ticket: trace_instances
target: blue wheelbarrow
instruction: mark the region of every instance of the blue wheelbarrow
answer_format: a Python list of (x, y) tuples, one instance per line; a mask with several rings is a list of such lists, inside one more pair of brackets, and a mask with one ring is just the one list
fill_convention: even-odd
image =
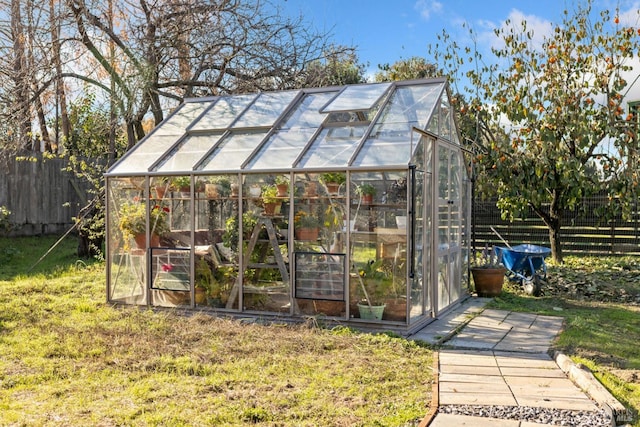
[(494, 246), (494, 251), (507, 270), (507, 277), (513, 281), (520, 281), (524, 289), (529, 295), (540, 296), (542, 286), (546, 281), (547, 270), (545, 262), (545, 258), (550, 255), (551, 249), (546, 247), (529, 244), (522, 244), (511, 247)]

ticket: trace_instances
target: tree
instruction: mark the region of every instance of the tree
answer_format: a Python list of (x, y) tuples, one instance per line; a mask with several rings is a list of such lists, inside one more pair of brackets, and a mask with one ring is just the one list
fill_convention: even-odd
[(530, 208), (547, 224), (553, 259), (559, 262), (563, 260), (561, 234), (564, 210), (576, 207), (583, 198), (600, 191), (607, 191), (615, 207), (627, 214), (638, 195), (638, 175), (636, 170), (625, 166), (628, 160), (634, 158), (637, 145), (637, 122), (623, 111), (623, 98), (629, 86), (624, 77), (631, 69), (630, 60), (638, 50), (640, 33), (636, 28), (623, 25), (617, 13), (613, 16), (605, 9), (593, 23), (591, 2), (587, 1), (573, 12), (565, 11), (562, 20), (539, 43), (525, 21), (518, 23), (508, 23), (495, 31), (500, 45), (491, 49), (498, 62), (486, 65), (475, 47), (467, 47), (462, 55), (456, 44), (445, 34), (441, 38), (447, 48), (436, 53), (449, 74), (456, 75), (465, 63), (476, 64), (466, 75), (472, 85), (468, 102), (456, 103), (460, 116), (473, 115), (477, 124), (474, 141), (477, 152), (476, 163), (479, 170), (497, 191), (498, 205), (504, 217), (514, 218)]
[[(164, 110), (187, 97), (279, 89), (295, 87), (307, 64), (322, 57), (328, 35), (311, 31), (301, 18), (297, 20), (283, 18), (274, 5), (264, 1), (229, 0), (218, 2), (189, 0), (185, 2), (176, 2), (171, 0), (127, 2), (120, 1), (112, 5), (119, 20), (115, 26), (103, 18), (110, 15), (107, 4), (98, 3), (91, 4), (86, 0), (67, 0), (67, 4), (73, 15), (77, 31), (82, 44), (116, 87), (112, 91), (100, 74), (84, 74), (68, 71), (67, 76), (88, 81), (115, 98), (118, 110), (125, 123), (130, 148), (145, 135), (142, 121), (150, 112), (156, 125), (164, 118)], [(117, 62), (110, 61), (109, 46), (115, 46)]]
[(412, 58), (400, 60), (391, 65), (387, 64), (378, 65), (379, 70), (375, 76), (375, 80), (379, 82), (427, 78), (438, 76), (439, 72), (436, 65), (428, 62), (425, 58), (419, 57), (410, 57)]
[(331, 45), (321, 58), (310, 62), (303, 74), (299, 87), (322, 87), (334, 85), (339, 85), (363, 83), (365, 80), (365, 64), (359, 63), (358, 58), (353, 48), (344, 46)]

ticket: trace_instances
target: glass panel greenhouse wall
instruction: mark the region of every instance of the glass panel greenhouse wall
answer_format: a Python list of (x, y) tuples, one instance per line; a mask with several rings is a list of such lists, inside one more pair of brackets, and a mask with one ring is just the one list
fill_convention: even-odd
[[(255, 316), (295, 317), (319, 315), (364, 326), (379, 324), (405, 330), (416, 328), (463, 297), (468, 232), (466, 176), (459, 147), (453, 144), (458, 140), (443, 79), (323, 88), (189, 100), (114, 166), (107, 175), (108, 300), (132, 304), (188, 307)], [(138, 244), (126, 221), (135, 215), (142, 232)], [(381, 305), (379, 314), (372, 306)]]

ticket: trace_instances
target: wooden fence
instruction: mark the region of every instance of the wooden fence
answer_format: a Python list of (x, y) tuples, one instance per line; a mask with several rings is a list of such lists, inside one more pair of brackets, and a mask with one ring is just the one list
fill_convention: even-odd
[[(595, 196), (584, 201), (579, 210), (564, 212), (563, 223), (561, 230), (561, 240), (564, 254), (581, 254), (604, 255), (619, 254), (640, 255), (640, 212), (636, 211), (632, 218), (626, 222), (619, 216), (607, 221), (600, 218), (596, 215), (597, 207), (602, 206), (607, 202), (604, 196)], [(548, 229), (541, 219), (531, 210), (524, 219), (517, 219), (512, 222), (502, 220), (495, 200), (475, 201), (474, 229), (476, 248), (497, 244), (504, 246), (500, 239), (491, 229), (492, 226), (510, 245), (528, 243), (550, 247)]]
[(0, 174), (0, 206), (6, 206), (11, 212), (9, 219), (12, 226), (10, 235), (17, 236), (26, 236), (48, 234), (62, 234), (73, 225), (72, 217), (77, 216), (79, 210), (88, 196), (85, 190), (85, 186), (79, 182), (72, 173), (63, 171), (67, 164), (67, 160), (58, 158), (48, 159), (37, 153), (33, 153), (28, 160), (21, 160), (11, 159), (3, 161), (2, 170)]

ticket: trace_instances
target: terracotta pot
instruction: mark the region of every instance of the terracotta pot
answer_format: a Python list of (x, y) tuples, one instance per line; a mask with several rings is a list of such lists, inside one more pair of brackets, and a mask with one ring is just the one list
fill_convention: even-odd
[(316, 228), (297, 228), (295, 231), (296, 239), (298, 240), (309, 241), (314, 241), (318, 239), (319, 234), (319, 230), (316, 226)]
[(477, 267), (475, 268), (471, 268), (476, 293), (481, 297), (494, 297), (500, 295), (502, 288), (506, 271), (504, 267), (487, 268), (485, 267)]
[(164, 186), (157, 186), (156, 188), (155, 186), (156, 197), (159, 199), (164, 199), (166, 192), (166, 187)]
[(362, 200), (363, 204), (368, 204), (366, 205), (372, 204), (373, 200), (373, 195), (371, 194), (363, 194), (362, 196)]
[(277, 184), (276, 187), (278, 192), (277, 195), (279, 197), (287, 197), (288, 195), (288, 191), (289, 187), (288, 184)]
[(327, 182), (326, 184), (325, 182), (325, 186), (327, 190), (327, 192), (331, 195), (336, 195), (340, 192), (339, 191), (340, 184), (335, 182)]
[(275, 214), (276, 209), (278, 205), (278, 203), (265, 203), (264, 206), (264, 214), (267, 216), (274, 216)]
[[(139, 234), (134, 235), (134, 240), (136, 244), (139, 249), (146, 249), (147, 245), (146, 244), (146, 235), (143, 233)], [(159, 247), (160, 245), (160, 238), (161, 237), (156, 234), (152, 234), (151, 237), (151, 242), (150, 247)]]

